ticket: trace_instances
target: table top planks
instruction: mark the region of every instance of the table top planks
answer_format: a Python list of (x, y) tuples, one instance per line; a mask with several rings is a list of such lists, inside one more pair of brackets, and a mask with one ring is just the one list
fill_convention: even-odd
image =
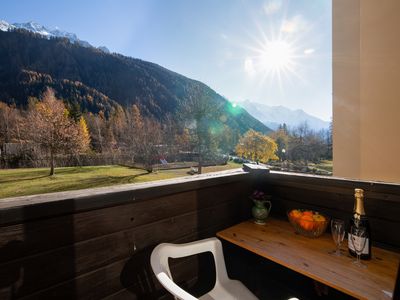
[(400, 254), (378, 248), (372, 246), (372, 260), (362, 262), (368, 265), (366, 269), (359, 268), (352, 263), (355, 259), (347, 253), (347, 239), (342, 243), (342, 256), (338, 257), (331, 254), (335, 247), (331, 234), (326, 233), (320, 237), (313, 239), (297, 234), (288, 221), (269, 218), (266, 225), (258, 225), (249, 220), (216, 233), (218, 237), (275, 262), (304, 275), (359, 299), (391, 299), (395, 285), (396, 275), (400, 260)]

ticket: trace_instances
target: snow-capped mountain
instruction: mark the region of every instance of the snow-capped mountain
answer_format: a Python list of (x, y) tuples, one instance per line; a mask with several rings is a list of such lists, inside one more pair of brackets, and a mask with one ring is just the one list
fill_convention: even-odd
[[(71, 43), (76, 43), (84, 47), (94, 47), (86, 41), (79, 39), (76, 34), (67, 32), (59, 29), (60, 28), (50, 29), (38, 23), (32, 21), (25, 23), (15, 23), (11, 24), (3, 20), (0, 20), (0, 31), (8, 31), (18, 29), (22, 29), (30, 31), (41, 35), (48, 38), (55, 37), (67, 38)], [(111, 53), (106, 47), (102, 46), (97, 48), (106, 53)]]
[(13, 26), (6, 22), (2, 20), (0, 20), (0, 30), (3, 31), (8, 31), (13, 28)]
[(322, 129), (329, 129), (329, 122), (323, 120), (309, 114), (300, 109), (294, 110), (288, 108), (283, 106), (269, 106), (247, 100), (238, 104), (242, 106), (246, 110), (254, 117), (259, 120), (271, 129), (276, 130), (279, 126), (279, 125), (284, 123), (290, 128), (297, 127), (297, 126), (306, 122), (311, 129), (318, 131)]

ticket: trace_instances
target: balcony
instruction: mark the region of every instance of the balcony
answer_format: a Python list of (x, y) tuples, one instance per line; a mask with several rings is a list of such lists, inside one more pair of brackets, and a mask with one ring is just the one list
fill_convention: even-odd
[[(371, 223), (373, 244), (398, 252), (400, 248), (400, 235), (392, 234), (400, 229), (400, 185), (265, 171), (236, 169), (231, 171), (163, 181), (33, 196), (1, 200), (0, 205), (0, 299), (172, 299), (155, 278), (149, 264), (151, 250), (161, 242), (185, 242), (215, 236), (217, 231), (250, 218), (251, 202), (247, 197), (255, 189), (262, 189), (271, 194), (273, 203), (272, 217), (284, 219), (287, 208), (306, 207), (318, 210), (334, 217), (349, 219), (353, 206), (353, 191), (355, 187), (364, 188), (366, 195), (365, 208)], [(228, 243), (223, 244), (229, 275), (240, 280), (262, 299), (286, 299), (295, 296), (301, 299), (314, 299), (315, 295), (312, 280)], [(198, 295), (211, 288), (214, 280), (208, 275), (212, 270), (211, 256), (206, 254), (172, 261), (174, 278), (180, 285)], [(344, 299), (351, 298), (331, 288), (328, 296), (322, 299)]]

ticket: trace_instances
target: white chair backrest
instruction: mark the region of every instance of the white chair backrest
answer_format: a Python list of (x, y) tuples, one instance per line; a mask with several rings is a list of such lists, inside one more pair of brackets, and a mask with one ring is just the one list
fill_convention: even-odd
[(210, 252), (213, 254), (216, 271), (216, 282), (224, 282), (229, 280), (226, 269), (221, 242), (216, 238), (210, 238), (184, 244), (174, 244), (164, 243), (157, 246), (153, 251), (151, 255), (151, 266), (158, 279), (167, 290), (181, 299), (188, 300), (194, 300), (197, 299), (182, 289), (173, 282), (168, 262), (168, 258), (178, 258), (206, 252)]

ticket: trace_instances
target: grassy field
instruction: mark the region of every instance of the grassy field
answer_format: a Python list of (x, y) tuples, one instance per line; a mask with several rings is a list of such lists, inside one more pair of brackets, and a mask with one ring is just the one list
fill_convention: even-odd
[(315, 164), (315, 166), (316, 168), (331, 172), (333, 172), (333, 164), (332, 160), (324, 160), (320, 162), (321, 163)]
[[(189, 169), (163, 170), (149, 174), (143, 170), (120, 166), (89, 166), (87, 167), (74, 167), (56, 168), (56, 176), (48, 176), (49, 172), (48, 168), (15, 169), (5, 170), (0, 170), (0, 198), (65, 191), (99, 187), (122, 184), (135, 183), (165, 179), (177, 177), (188, 176)], [(215, 166), (203, 168), (205, 173), (219, 171), (236, 168), (240, 168), (242, 164), (237, 164), (230, 162), (224, 166)]]

